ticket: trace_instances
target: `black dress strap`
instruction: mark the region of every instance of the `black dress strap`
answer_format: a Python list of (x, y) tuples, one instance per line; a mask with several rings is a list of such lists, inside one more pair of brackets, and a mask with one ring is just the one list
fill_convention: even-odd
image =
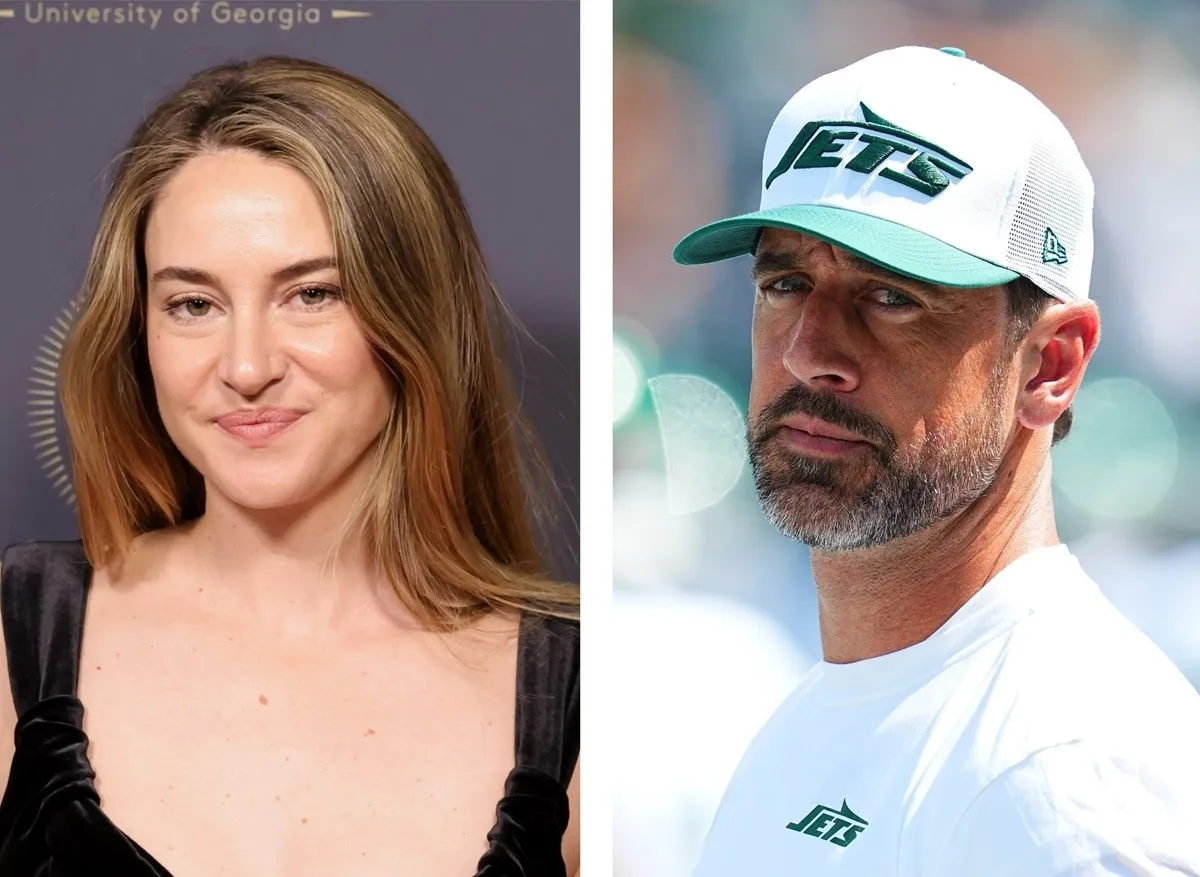
[(567, 789), (579, 755), (579, 623), (527, 615), (522, 619), (518, 652), (516, 720), (516, 764), (506, 780), (505, 793), (497, 807), (497, 821), (488, 835), (489, 849), (479, 863), (477, 877), (514, 877), (531, 874), (540, 877), (567, 877), (560, 846), (570, 818)]
[(579, 626), (577, 622), (548, 617), (528, 616), (523, 619), (518, 658), (516, 725), (516, 761), (519, 766), (536, 768), (559, 781), (564, 787), (569, 784), (579, 752), (579, 682), (580, 660)]
[(101, 810), (88, 755), (88, 739), (83, 730), (83, 705), (76, 696), (84, 617), (92, 569), (80, 541), (25, 543), (9, 547), (1, 560), (0, 605), (11, 686), (19, 719), (14, 733), (15, 750), (7, 786), (0, 801), (0, 874), (51, 877), (56, 875), (119, 874), (128, 877), (170, 877), (169, 873), (143, 849), (116, 828)]
[(77, 687), (84, 615), (92, 570), (80, 541), (24, 543), (8, 547), (0, 561), (0, 604), (10, 683), (17, 714), (21, 716), (38, 703), (54, 696), (75, 696)]

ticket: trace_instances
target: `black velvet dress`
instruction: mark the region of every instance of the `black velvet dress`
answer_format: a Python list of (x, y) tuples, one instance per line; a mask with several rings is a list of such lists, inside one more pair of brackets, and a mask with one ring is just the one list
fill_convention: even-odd
[[(125, 877), (171, 877), (168, 872), (103, 814), (88, 757), (88, 739), (82, 729), (84, 707), (76, 696), (84, 613), (92, 569), (79, 542), (39, 542), (12, 546), (3, 556), (0, 605), (12, 692), (17, 711), (16, 748), (8, 784), (0, 803), (0, 875), (7, 877), (87, 877), (110, 874)], [(561, 845), (569, 814), (566, 788), (574, 769), (579, 747), (579, 633), (578, 624), (527, 616), (521, 625), (517, 683), (515, 765), (508, 778), (476, 877), (564, 877)], [(398, 862), (397, 875), (406, 869)]]

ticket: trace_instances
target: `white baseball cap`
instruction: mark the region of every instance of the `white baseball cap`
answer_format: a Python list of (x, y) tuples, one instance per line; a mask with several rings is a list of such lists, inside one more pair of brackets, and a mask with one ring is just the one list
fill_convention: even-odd
[(903, 47), (880, 52), (813, 81), (793, 96), (776, 118), (767, 139), (763, 161), (761, 205), (759, 211), (714, 222), (687, 235), (673, 251), (679, 264), (702, 264), (753, 252), (763, 227), (783, 228), (816, 237), (900, 274), (947, 287), (986, 287), (1004, 284), (1022, 275), (1061, 301), (1088, 299), (1093, 249), (1092, 212), (1095, 187), (1075, 143), (1059, 119), (1026, 89), (952, 48)]

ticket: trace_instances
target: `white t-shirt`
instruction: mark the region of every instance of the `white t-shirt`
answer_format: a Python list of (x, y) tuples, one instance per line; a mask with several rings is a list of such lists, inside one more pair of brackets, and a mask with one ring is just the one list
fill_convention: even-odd
[(1157, 647), (1115, 609), (1063, 545), (1033, 551), (1004, 568), (929, 639), (901, 651), (850, 664), (817, 663), (750, 745), (725, 794), (694, 877), (1001, 877), (1161, 877), (1200, 874), (1200, 695)]

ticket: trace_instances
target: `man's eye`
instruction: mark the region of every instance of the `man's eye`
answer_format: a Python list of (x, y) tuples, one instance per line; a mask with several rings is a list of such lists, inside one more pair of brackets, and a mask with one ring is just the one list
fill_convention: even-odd
[(917, 306), (917, 302), (910, 296), (894, 289), (882, 288), (871, 291), (871, 298), (877, 305), (886, 310), (903, 310)]
[(803, 291), (805, 287), (805, 283), (802, 278), (792, 277), (782, 277), (765, 285), (764, 291), (768, 293), (783, 294), (798, 292)]

